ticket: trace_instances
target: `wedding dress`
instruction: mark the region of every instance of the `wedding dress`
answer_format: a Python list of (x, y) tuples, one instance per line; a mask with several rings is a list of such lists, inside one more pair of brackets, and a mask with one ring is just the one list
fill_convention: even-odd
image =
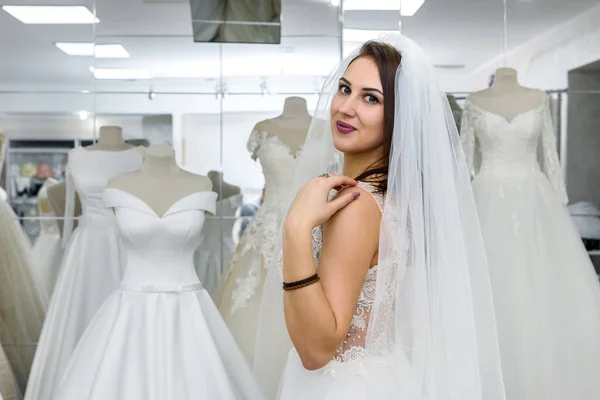
[(203, 240), (195, 255), (195, 268), (199, 278), (202, 283), (204, 288), (211, 296), (215, 296), (216, 291), (221, 285), (225, 267), (229, 262), (235, 251), (235, 246), (233, 236), (233, 230), (235, 222), (235, 215), (237, 208), (241, 206), (243, 197), (242, 195), (236, 195), (217, 201), (216, 206), (216, 212), (215, 216), (206, 220), (204, 226), (202, 233)]
[(1, 345), (0, 346), (0, 400), (18, 400), (22, 399), (22, 396), (11, 367), (8, 361)]
[(199, 245), (206, 212), (215, 213), (215, 192), (196, 192), (177, 201), (162, 216), (158, 215), (140, 198), (118, 189), (107, 188), (104, 195), (106, 206), (114, 208), (127, 262), (121, 287), (112, 294), (97, 313), (80, 341), (66, 370), (57, 397), (62, 400), (139, 399), (151, 400), (234, 399), (261, 400), (261, 395), (249, 368), (208, 293), (203, 288), (194, 269), (194, 252)]
[(34, 244), (31, 254), (32, 263), (34, 268), (34, 274), (48, 299), (51, 297), (58, 274), (63, 252), (58, 225), (54, 213), (50, 207), (47, 196), (47, 188), (52, 185), (51, 181), (47, 180), (38, 193), (38, 200), (40, 204), (39, 211), (42, 218), (40, 221), (41, 231)]
[[(462, 140), (470, 170), (476, 169), (475, 155), (480, 156), (481, 162), (472, 183), (488, 257), (497, 319), (502, 365), (507, 399), (582, 400), (597, 399), (600, 389), (600, 288), (597, 277), (577, 231), (566, 209), (567, 197), (557, 153), (550, 114), (549, 99), (546, 95), (541, 105), (510, 120), (485, 110), (468, 101), (462, 119)], [(538, 149), (542, 151), (541, 166), (538, 160)]]
[(45, 316), (45, 309), (41, 294), (33, 275), (32, 264), (30, 256), (31, 246), (28, 238), (23, 231), (16, 215), (8, 203), (4, 199), (4, 192), (0, 187), (0, 342), (15, 375), (20, 388), (24, 390), (27, 381)]
[[(60, 268), (60, 272), (49, 307), (47, 316), (40, 339), (26, 393), (26, 399), (35, 400), (53, 400), (58, 381), (82, 334), (99, 308), (106, 299), (119, 285), (122, 275), (122, 265), (114, 214), (103, 206), (102, 193), (109, 179), (117, 175), (140, 168), (142, 161), (142, 157), (137, 148), (119, 151), (87, 150), (81, 147), (72, 150), (69, 154), (67, 177), (67, 194), (63, 241), (68, 241)], [(79, 220), (77, 229), (71, 234), (73, 219), (75, 189), (82, 203), (82, 216)]]
[(289, 193), (299, 151), (295, 153), (277, 136), (264, 132), (253, 131), (248, 142), (248, 149), (252, 154), (253, 159), (260, 161), (265, 179), (265, 191), (263, 204), (245, 231), (228, 266), (225, 281), (217, 297), (220, 311), (247, 360), (252, 365), (260, 306), (265, 278), (272, 256), (278, 231), (284, 211), (286, 199)]

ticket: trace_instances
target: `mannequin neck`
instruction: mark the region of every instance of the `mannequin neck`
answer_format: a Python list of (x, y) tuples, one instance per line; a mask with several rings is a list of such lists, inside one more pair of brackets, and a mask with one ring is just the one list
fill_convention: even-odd
[(495, 72), (494, 77), (494, 81), (491, 88), (516, 88), (520, 87), (518, 80), (518, 74), (516, 70), (512, 68), (498, 68)]
[(142, 168), (143, 172), (153, 177), (158, 178), (168, 177), (174, 173), (179, 172), (179, 168), (176, 162), (175, 153), (171, 146), (162, 144), (152, 146), (146, 149), (144, 160)]
[(283, 116), (296, 117), (304, 117), (309, 115), (307, 108), (307, 104), (305, 99), (300, 97), (288, 97), (285, 101), (283, 111)]
[(120, 127), (112, 126), (109, 126), (100, 128), (99, 137), (98, 143), (105, 145), (113, 146), (122, 145), (124, 142), (122, 129)]

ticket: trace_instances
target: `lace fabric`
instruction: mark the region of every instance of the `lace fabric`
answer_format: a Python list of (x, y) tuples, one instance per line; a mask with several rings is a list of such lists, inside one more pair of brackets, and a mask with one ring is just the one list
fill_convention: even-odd
[[(551, 118), (549, 97), (546, 94), (540, 107), (521, 113), (509, 121), (503, 117), (483, 109), (467, 99), (463, 114), (461, 130), (461, 139), (470, 173), (473, 178), (481, 174), (491, 175), (502, 178), (507, 184), (512, 186), (521, 184), (524, 178), (543, 172), (553, 187), (557, 195), (563, 204), (569, 203), (556, 147), (556, 142)], [(538, 158), (538, 148), (542, 157)], [(503, 184), (498, 189), (503, 191)]]
[[(278, 136), (272, 135), (265, 131), (253, 130), (247, 144), (247, 148), (254, 160), (259, 160), (265, 179), (265, 192), (263, 204), (244, 233), (240, 241), (227, 269), (227, 275), (225, 282), (234, 277), (236, 285), (231, 295), (232, 299), (229, 315), (231, 315), (244, 308), (255, 295), (263, 281), (272, 258), (279, 228), (284, 212), (284, 205), (291, 183), (291, 177), (295, 168), (296, 161), (302, 149), (294, 153)], [(247, 255), (252, 252), (253, 254), (249, 263)]]

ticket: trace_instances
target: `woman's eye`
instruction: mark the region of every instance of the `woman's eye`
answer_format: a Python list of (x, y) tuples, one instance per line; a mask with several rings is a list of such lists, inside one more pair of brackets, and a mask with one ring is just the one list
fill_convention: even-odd
[(343, 94), (347, 95), (351, 93), (351, 91), (349, 87), (345, 85), (340, 85), (339, 88), (339, 92)]
[(370, 95), (366, 95), (365, 98), (366, 99), (368, 103), (373, 104), (377, 104), (379, 101), (376, 96)]

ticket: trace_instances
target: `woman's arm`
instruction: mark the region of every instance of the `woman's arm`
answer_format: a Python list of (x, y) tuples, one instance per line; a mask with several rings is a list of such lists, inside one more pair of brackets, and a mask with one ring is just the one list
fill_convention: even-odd
[[(312, 370), (320, 368), (328, 363), (347, 334), (368, 269), (376, 263), (376, 257), (381, 216), (378, 206), (370, 194), (362, 189), (351, 187), (340, 191), (339, 197), (359, 191), (363, 194), (335, 214), (324, 224), (323, 243), (319, 265), (320, 282), (301, 289), (284, 292), (284, 306), (286, 322), (289, 334), (305, 368)], [(312, 227), (301, 220), (287, 218), (283, 238), (284, 280), (289, 283), (309, 277), (315, 273), (315, 266), (312, 253), (311, 235)]]

